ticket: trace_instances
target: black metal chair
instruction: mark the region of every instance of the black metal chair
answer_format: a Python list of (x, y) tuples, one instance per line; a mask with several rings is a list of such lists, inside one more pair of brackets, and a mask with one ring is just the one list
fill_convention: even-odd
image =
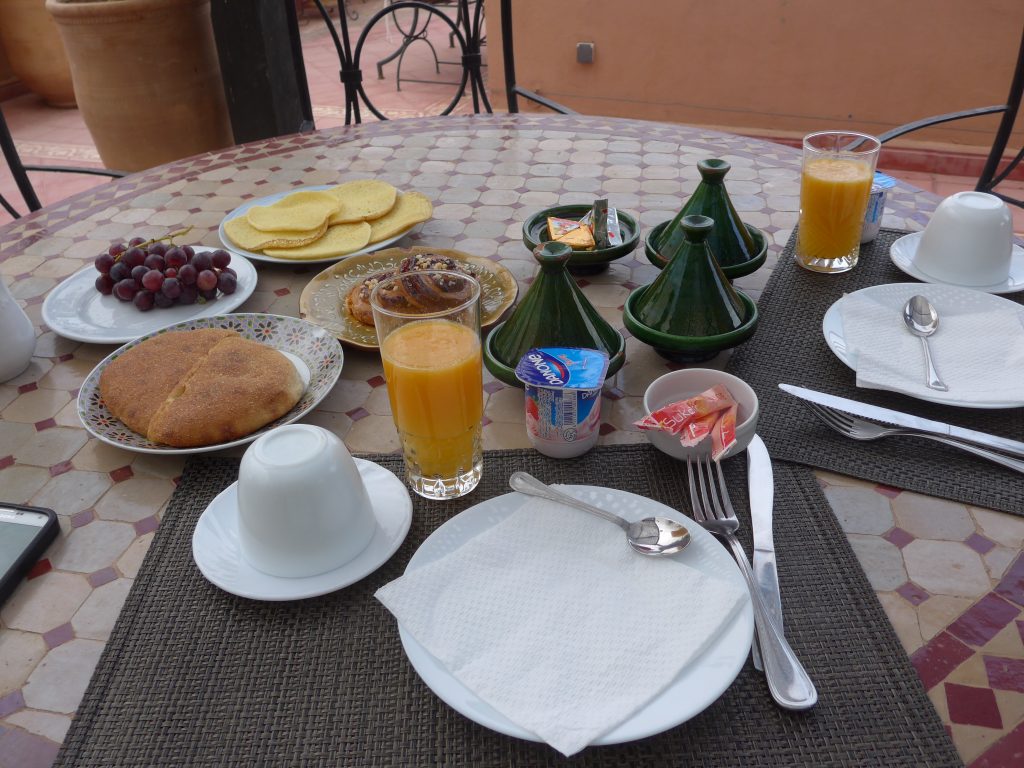
[(995, 190), (1024, 159), (1024, 147), (1000, 169), (1003, 157), (1018, 116), (1024, 91), (1024, 28), (1022, 35), (1015, 69), (1006, 103), (1002, 104), (944, 114), (918, 120), (893, 129), (882, 134), (878, 138), (883, 143), (923, 128), (965, 118), (1001, 113), (1002, 117), (985, 164), (976, 186), (975, 190), (996, 195), (1006, 202), (1024, 208), (1024, 200), (1013, 198)]
[(518, 97), (520, 96), (561, 114), (576, 114), (576, 112), (556, 102), (517, 85), (515, 71), (512, 14), (512, 0), (501, 0), (500, 7), (503, 55), (506, 95), (509, 113), (519, 113)]
[[(449, 29), (449, 41), (457, 43), (461, 56), (461, 76), (456, 83), (455, 95), (440, 114), (450, 114), (466, 94), (468, 85), (474, 113), (493, 113), (482, 72), (483, 16), (483, 1), (457, 0), (458, 9), (454, 20), (434, 5), (420, 0), (400, 0), (387, 5), (368, 20), (353, 49), (351, 42), (343, 0), (339, 0), (339, 14), (336, 22), (321, 0), (314, 1), (331, 35), (341, 65), (339, 74), (345, 93), (345, 125), (362, 122), (361, 104), (380, 120), (389, 119), (373, 103), (365, 91), (360, 60), (368, 36), (373, 28), (391, 18), (397, 20), (399, 11), (412, 11), (412, 19), (404, 28), (395, 21), (404, 41), (393, 54), (378, 64), (378, 76), (382, 75), (381, 64), (402, 56), (410, 44), (425, 38), (426, 25), (435, 17)], [(506, 92), (509, 112), (519, 112), (517, 96), (522, 96), (562, 114), (573, 114), (572, 110), (528, 90), (516, 87), (511, 25), (511, 0), (501, 0), (501, 17)], [(402, 79), (399, 71), (396, 79), (399, 89)]]
[[(42, 205), (26, 172), (47, 172), (74, 173), (105, 176), (117, 178), (126, 175), (122, 172), (104, 169), (80, 167), (28, 165), (23, 164), (5, 120), (2, 110), (0, 110), (0, 148), (10, 171), (29, 211), (33, 212), (41, 209)], [(14, 218), (20, 218), (21, 213), (6, 199), (0, 194), (0, 206)]]

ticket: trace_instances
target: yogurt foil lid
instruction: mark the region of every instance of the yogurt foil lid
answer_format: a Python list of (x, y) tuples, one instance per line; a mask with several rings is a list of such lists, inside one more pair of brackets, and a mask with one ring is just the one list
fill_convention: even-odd
[(872, 190), (880, 190), (893, 188), (896, 183), (895, 179), (880, 172), (875, 172), (873, 179)]
[(526, 385), (544, 387), (574, 389), (597, 389), (602, 387), (610, 359), (606, 353), (596, 350), (581, 348), (547, 347), (530, 349), (520, 360), (515, 370), (516, 377)]

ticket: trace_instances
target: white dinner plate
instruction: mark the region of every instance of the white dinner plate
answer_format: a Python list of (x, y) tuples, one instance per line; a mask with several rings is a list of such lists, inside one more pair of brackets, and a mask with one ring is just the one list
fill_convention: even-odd
[(260, 252), (248, 251), (233, 243), (225, 232), (224, 222), (244, 214), (252, 207), (258, 205), (269, 205), (297, 191), (320, 191), (332, 188), (337, 185), (313, 185), (293, 188), (271, 195), (246, 202), (226, 215), (219, 226), (218, 234), (223, 246), (233, 254), (237, 254), (253, 260), (279, 264), (314, 264), (334, 262), (351, 257), (374, 252), (393, 245), (418, 228), (420, 224), (415, 224), (393, 237), (368, 245), (364, 248), (350, 253), (319, 258), (301, 259), (292, 259), (269, 256)]
[(351, 561), (331, 571), (307, 577), (278, 577), (257, 570), (242, 556), (239, 544), (237, 482), (229, 486), (212, 501), (198, 521), (192, 539), (193, 557), (200, 571), (211, 583), (232, 594), (249, 599), (268, 601), (298, 600), (330, 593), (359, 581), (384, 564), (400, 547), (410, 528), (412, 516), (412, 502), (404, 484), (390, 471), (372, 462), (356, 458), (355, 462), (370, 498), (377, 527), (367, 547)]
[[(868, 287), (854, 293), (872, 294), (887, 291), (900, 291), (906, 294), (906, 299), (915, 294), (924, 295), (933, 305), (946, 306), (958, 304), (982, 311), (1008, 306), (1012, 309), (1021, 310), (1020, 305), (994, 295), (976, 290), (936, 283), (892, 283)], [(852, 293), (845, 295), (830, 306), (823, 317), (822, 330), (827, 345), (842, 362), (855, 371), (857, 370), (857, 358), (855, 353), (846, 347), (842, 318), (842, 304)], [(930, 402), (968, 408), (989, 409), (1011, 408), (1024, 406), (1024, 402), (1017, 400), (978, 403), (968, 397), (930, 389), (927, 396), (912, 392), (902, 392), (908, 396)], [(992, 333), (977, 340), (977, 344), (988, 344), (999, 345), (1001, 336), (996, 328)], [(900, 322), (899, 317), (895, 317), (893, 322)]]
[[(58, 335), (77, 341), (105, 344), (122, 344), (166, 326), (194, 319), (228, 313), (240, 306), (254, 292), (257, 282), (257, 272), (253, 265), (243, 256), (233, 253), (229, 266), (236, 271), (237, 287), (233, 294), (221, 296), (214, 301), (140, 311), (130, 302), (122, 302), (112, 295), (102, 295), (95, 289), (95, 280), (99, 274), (92, 264), (63, 281), (47, 295), (42, 308), (42, 317), (45, 324)], [(195, 252), (211, 252), (218, 249), (195, 246)]]
[[(897, 239), (890, 247), (890, 258), (894, 265), (909, 276), (927, 283), (952, 285), (928, 275), (917, 266), (914, 261), (923, 232), (914, 232)], [(1009, 277), (1004, 282), (988, 286), (960, 286), (991, 294), (1008, 294), (1024, 290), (1024, 248), (1013, 242)]]
[[(593, 743), (597, 745), (616, 744), (640, 739), (664, 731), (692, 718), (718, 699), (738, 675), (750, 651), (754, 625), (750, 600), (744, 597), (744, 604), (704, 653), (700, 654), (664, 691), (631, 717)], [(728, 551), (709, 533), (676, 510), (649, 499), (611, 488), (568, 485), (559, 489), (596, 505), (615, 509), (636, 520), (649, 515), (668, 517), (685, 523), (692, 536), (691, 543), (676, 558), (698, 571), (730, 582), (747, 594), (746, 584)], [(407, 656), (418, 674), (436, 695), (458, 712), (477, 723), (503, 734), (532, 741), (538, 740), (535, 735), (523, 729), (482, 701), (459, 681), (399, 624), (400, 637)], [(510, 493), (481, 502), (450, 519), (428, 537), (410, 560), (405, 573), (414, 571), (453, 552), (465, 543), (495, 525), (529, 500), (525, 495)], [(675, 610), (686, 611), (686, 595), (672, 595)], [(609, 535), (622, 535), (610, 528)]]
[[(224, 449), (247, 444), (274, 427), (293, 422), (309, 413), (331, 390), (340, 375), (344, 359), (340, 342), (327, 331), (309, 322), (293, 317), (251, 313), (199, 318), (176, 324), (139, 338), (116, 350), (98, 364), (86, 378), (80, 389), (77, 404), (79, 418), (88, 432), (101, 441), (134, 452), (154, 454), (194, 454)], [(267, 345), (281, 352), (296, 366), (305, 387), (303, 394), (296, 405), (285, 415), (238, 440), (193, 448), (177, 448), (152, 442), (127, 427), (108, 410), (99, 392), (100, 376), (107, 365), (128, 350), (157, 334), (172, 331), (187, 331), (201, 328), (215, 328), (233, 330), (244, 338)]]

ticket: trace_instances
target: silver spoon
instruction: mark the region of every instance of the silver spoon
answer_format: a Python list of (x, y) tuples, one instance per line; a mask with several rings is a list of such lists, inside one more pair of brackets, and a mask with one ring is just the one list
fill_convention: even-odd
[(630, 522), (612, 513), (594, 506), (554, 489), (527, 473), (519, 471), (512, 474), (509, 483), (512, 489), (524, 494), (562, 503), (591, 513), (617, 525), (626, 532), (629, 545), (639, 553), (647, 555), (661, 555), (678, 553), (689, 544), (691, 536), (685, 526), (673, 520), (663, 517), (650, 517), (634, 522)]
[(940, 391), (948, 391), (948, 387), (940, 378), (932, 362), (928, 341), (927, 337), (935, 333), (939, 322), (938, 313), (926, 298), (920, 295), (914, 295), (905, 305), (903, 311), (903, 319), (910, 332), (921, 339), (927, 370), (927, 386), (932, 389)]

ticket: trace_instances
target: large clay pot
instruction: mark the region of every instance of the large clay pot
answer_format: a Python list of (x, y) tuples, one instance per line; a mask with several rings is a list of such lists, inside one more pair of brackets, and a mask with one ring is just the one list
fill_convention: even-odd
[(113, 0), (90, 2), (46, 1), (46, 7), (57, 23), (70, 61), (79, 108), (107, 168), (129, 171), (139, 170), (233, 144), (233, 140), (210, 18), (209, 0)]
[(75, 107), (75, 96), (68, 60), (57, 28), (45, 5), (45, 0), (1, 0), (0, 5), (0, 40), (15, 76), (29, 89), (41, 97), (50, 105), (58, 107)]

